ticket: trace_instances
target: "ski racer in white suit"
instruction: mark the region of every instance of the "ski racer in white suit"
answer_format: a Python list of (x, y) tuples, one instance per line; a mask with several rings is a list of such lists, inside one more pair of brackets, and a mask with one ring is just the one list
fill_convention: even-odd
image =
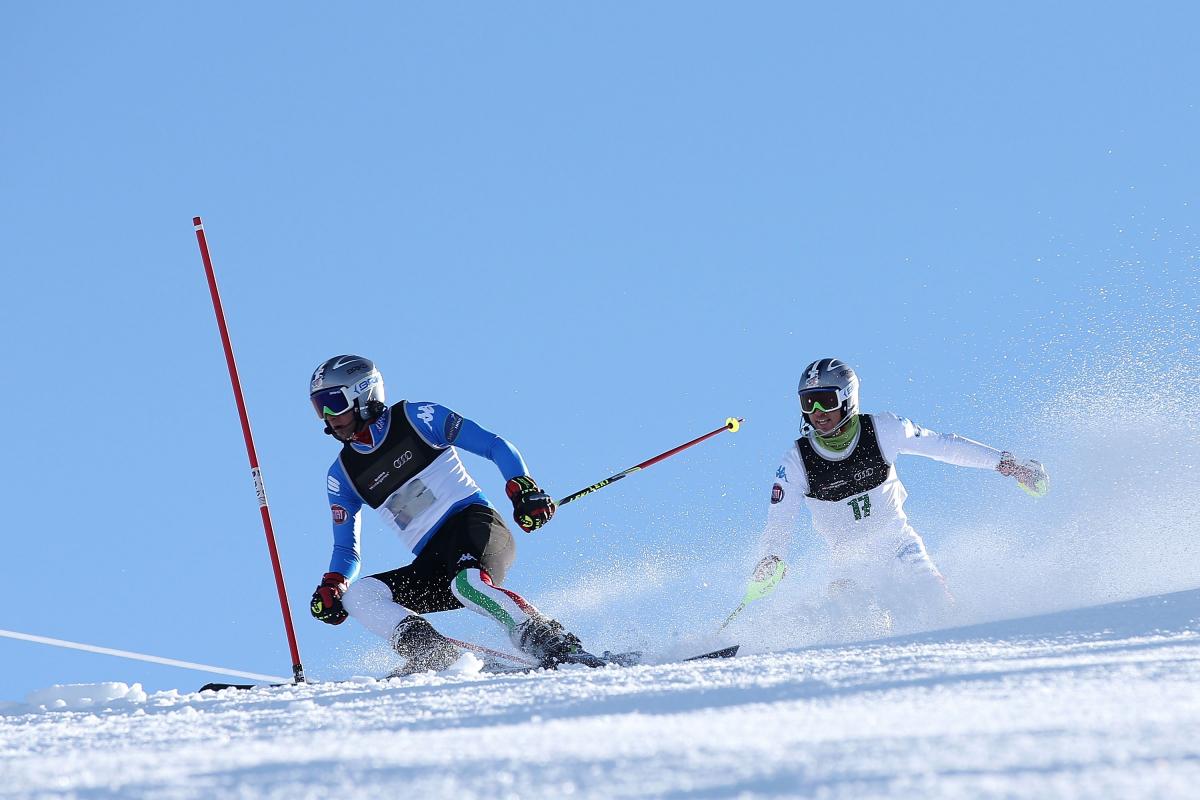
[(829, 587), (830, 599), (836, 603), (848, 592), (864, 594), (888, 608), (899, 597), (904, 604), (916, 603), (915, 613), (928, 621), (937, 620), (954, 602), (942, 576), (930, 558), (919, 535), (909, 523), (903, 507), (907, 492), (896, 471), (895, 460), (902, 454), (917, 455), (959, 466), (993, 470), (1016, 480), (1021, 488), (1036, 498), (1047, 494), (1049, 483), (1047, 472), (1038, 461), (1019, 462), (1013, 455), (957, 435), (936, 433), (891, 413), (863, 414), (859, 412), (859, 381), (853, 370), (840, 360), (827, 358), (812, 362), (803, 373), (798, 390), (803, 422), (800, 436), (783, 455), (773, 483), (766, 527), (759, 543), (757, 562), (747, 595), (761, 597), (773, 590), (786, 571), (784, 556), (803, 507), (808, 508), (814, 529), (827, 543), (835, 576)]

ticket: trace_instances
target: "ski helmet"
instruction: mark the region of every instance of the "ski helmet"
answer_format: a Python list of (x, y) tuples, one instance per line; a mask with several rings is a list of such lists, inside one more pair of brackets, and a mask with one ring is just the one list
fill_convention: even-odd
[(369, 421), (374, 419), (386, 408), (383, 377), (370, 359), (355, 355), (340, 355), (329, 359), (316, 368), (310, 382), (310, 400), (319, 418), (324, 419), (326, 415), (336, 415), (354, 408), (359, 419)]
[(831, 435), (848, 423), (859, 411), (859, 380), (853, 369), (839, 359), (825, 358), (810, 363), (805, 369), (798, 386), (798, 394), (804, 423), (801, 428), (801, 433), (806, 436), (817, 431), (809, 420), (809, 414), (817, 409), (828, 412), (837, 409), (842, 409), (843, 419), (835, 429), (822, 435)]

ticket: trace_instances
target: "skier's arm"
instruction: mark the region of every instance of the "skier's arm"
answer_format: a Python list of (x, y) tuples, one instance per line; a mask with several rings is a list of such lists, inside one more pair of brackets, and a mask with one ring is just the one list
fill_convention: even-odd
[(342, 469), (340, 462), (335, 462), (327, 477), (327, 488), (332, 520), (334, 546), (328, 572), (343, 575), (348, 582), (354, 580), (360, 570), (360, 513), (363, 501)]
[(922, 427), (905, 418), (888, 413), (873, 415), (880, 444), (885, 459), (892, 463), (898, 454), (912, 454), (959, 466), (987, 469), (996, 469), (1001, 459), (1002, 452), (979, 442), (951, 433), (938, 433)]
[(808, 490), (807, 478), (793, 446), (784, 456), (776, 470), (772, 486), (766, 524), (755, 549), (756, 569), (771, 557), (781, 560), (786, 555), (801, 512), (804, 497)]
[(529, 471), (518, 450), (508, 441), (449, 409), (434, 403), (418, 404), (408, 404), (406, 412), (415, 429), (433, 446), (446, 447), (454, 445), (472, 453), (489, 459), (497, 466), (506, 481), (505, 490), (514, 507), (514, 520), (527, 533), (549, 522), (556, 510), (555, 502), (529, 475)]
[(909, 420), (892, 414), (874, 415), (880, 445), (886, 459), (891, 463), (898, 454), (915, 454), (954, 465), (996, 470), (1005, 476), (1015, 478), (1021, 488), (1033, 497), (1042, 497), (1048, 492), (1049, 484), (1048, 474), (1040, 462), (1033, 460), (1019, 462), (1011, 453), (1003, 452), (957, 434), (941, 434), (925, 429)]
[(522, 475), (528, 475), (528, 469), (519, 451), (507, 440), (483, 428), (476, 423), (436, 403), (407, 403), (405, 412), (413, 426), (428, 443), (436, 447), (456, 446), (471, 453), (488, 459), (495, 464), (506, 481)]

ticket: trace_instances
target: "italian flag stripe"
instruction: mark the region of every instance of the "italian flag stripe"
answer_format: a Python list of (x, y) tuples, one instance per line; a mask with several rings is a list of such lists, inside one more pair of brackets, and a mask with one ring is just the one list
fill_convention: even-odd
[(468, 577), (468, 570), (463, 570), (456, 576), (455, 585), (460, 596), (481, 609), (487, 614), (506, 626), (510, 632), (515, 629), (517, 623), (513, 619), (511, 615), (494, 600), (470, 584)]
[(538, 615), (538, 611), (531, 604), (518, 594), (502, 587), (498, 587), (493, 584), (489, 574), (484, 570), (480, 569), (480, 574), (481, 578), (485, 584), (505, 594), (515, 602), (520, 610), (530, 616)]

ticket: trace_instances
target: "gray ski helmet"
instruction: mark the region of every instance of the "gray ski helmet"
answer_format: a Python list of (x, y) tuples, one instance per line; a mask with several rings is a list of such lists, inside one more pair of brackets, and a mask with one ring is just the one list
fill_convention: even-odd
[[(799, 382), (798, 391), (804, 423), (801, 428), (802, 436), (814, 433), (815, 429), (808, 420), (808, 413), (804, 410), (806, 394), (810, 397), (819, 395), (822, 390), (833, 392), (837, 402), (836, 408), (840, 408), (843, 413), (843, 419), (838, 428), (826, 435), (834, 433), (859, 413), (859, 380), (853, 369), (839, 359), (825, 358), (810, 363), (805, 369)], [(834, 408), (825, 408), (827, 412)]]
[(371, 421), (385, 408), (385, 390), (382, 376), (372, 361), (364, 357), (346, 354), (333, 357), (323, 363), (314, 371), (310, 383), (310, 399), (318, 416), (323, 419), (326, 414), (339, 414), (353, 408), (361, 420)]

